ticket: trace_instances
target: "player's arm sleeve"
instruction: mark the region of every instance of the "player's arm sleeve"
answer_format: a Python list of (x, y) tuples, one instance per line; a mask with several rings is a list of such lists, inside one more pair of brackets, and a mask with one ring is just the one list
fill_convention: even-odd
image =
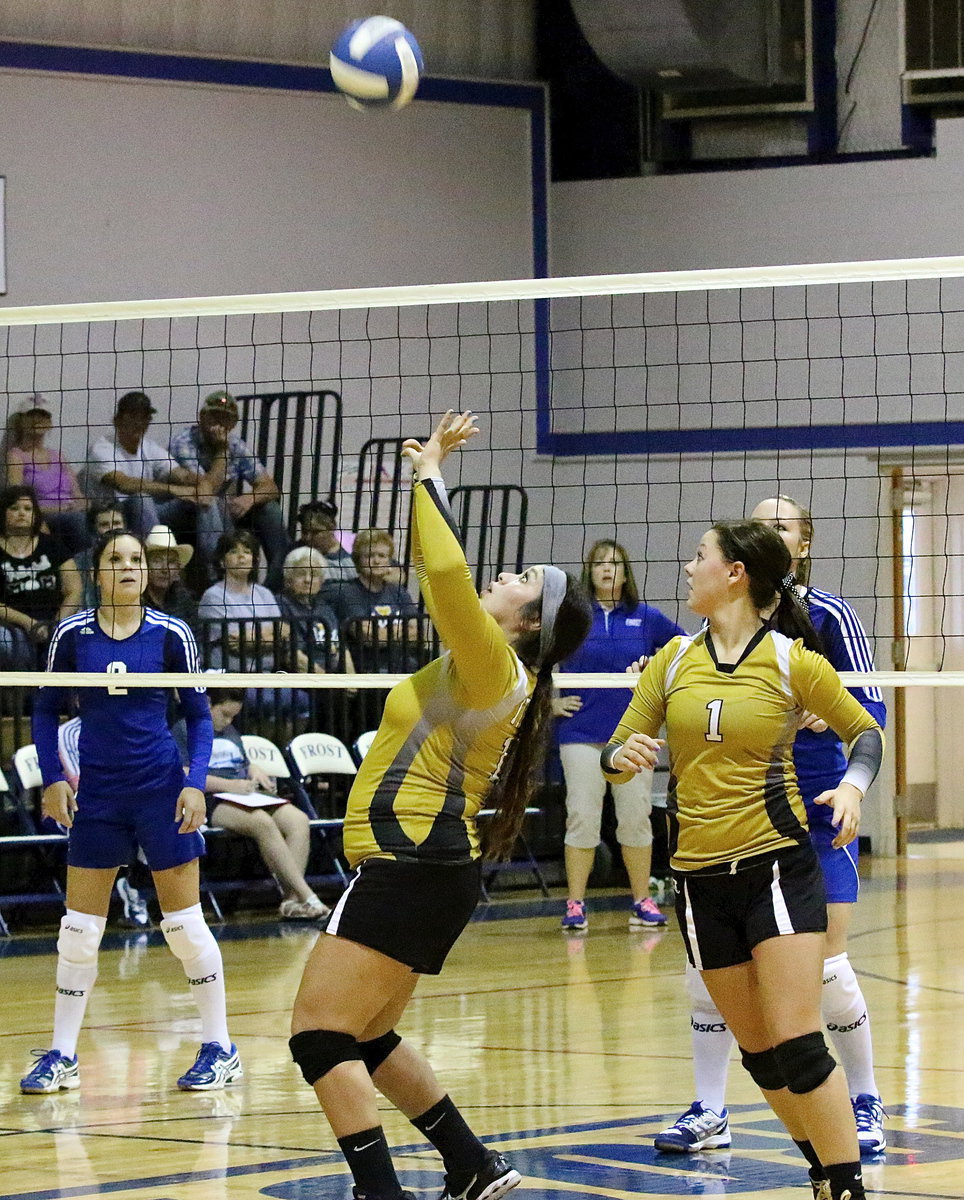
[(612, 737), (601, 753), (600, 764), (605, 777), (612, 783), (623, 783), (633, 778), (633, 772), (614, 770), (611, 765), (612, 755), (635, 733), (656, 737), (665, 719), (666, 705), (665, 687), (666, 669), (679, 642), (675, 639), (657, 653), (639, 676), (627, 707)]
[(848, 747), (848, 766), (841, 782), (853, 784), (864, 794), (878, 773), (884, 750), (883, 730), (870, 712), (843, 687), (832, 664), (823, 656), (804, 649), (801, 643), (795, 643), (791, 653), (791, 686), (796, 703), (806, 711), (813, 712), (827, 724)]
[(423, 600), (442, 641), (450, 651), (458, 680), (470, 705), (479, 708), (488, 707), (514, 688), (517, 682), (517, 661), (499, 625), (482, 609), (448, 503), (444, 485), (439, 478), (416, 482), (413, 494), (412, 525), (412, 556)]
[[(64, 688), (39, 686), (35, 691), (33, 701), (34, 705), (31, 723), (33, 740), (36, 746), (42, 778), (45, 787), (65, 779), (59, 753), (58, 738), (59, 719), (64, 703)], [(53, 636), (48, 652), (47, 671), (72, 671), (76, 669), (73, 653), (72, 635), (62, 636), (59, 626)]]
[[(206, 689), (201, 687), (179, 689), (179, 697), (187, 733), (188, 767), (185, 785), (204, 791), (213, 742), (213, 727)], [(178, 620), (170, 633), (174, 671), (196, 673), (199, 669), (197, 645), (189, 627)]]

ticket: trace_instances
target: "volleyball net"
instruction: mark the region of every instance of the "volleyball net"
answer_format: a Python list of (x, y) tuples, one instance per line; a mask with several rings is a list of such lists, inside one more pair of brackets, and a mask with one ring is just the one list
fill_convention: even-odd
[[(222, 388), (236, 398), (239, 434), (278, 485), (286, 539), (293, 545), (304, 531), (297, 520), (302, 505), (321, 500), (336, 511), (337, 534), (346, 548), (363, 529), (386, 530), (393, 542), (396, 577), (417, 603), (408, 542), (408, 469), (399, 447), (404, 437), (424, 438), (445, 408), (478, 412), (483, 435), (446, 467), (453, 507), (478, 584), (527, 562), (551, 561), (577, 573), (594, 541), (612, 537), (628, 550), (640, 596), (690, 630), (696, 627), (682, 600), (681, 570), (709, 523), (747, 515), (763, 498), (787, 494), (813, 514), (812, 583), (851, 602), (867, 632), (884, 687), (909, 688), (898, 719), (912, 722), (921, 796), (937, 795), (940, 763), (957, 750), (941, 743), (945, 688), (964, 679), (964, 491), (959, 463), (964, 436), (964, 259), (954, 258), (245, 296), (0, 309), (0, 357), (9, 442), (20, 415), (39, 408), (51, 414), (44, 445), (70, 462), (92, 497), (90, 445), (114, 434), (112, 419), (120, 395), (143, 391), (155, 410), (146, 437), (166, 450), (177, 433), (196, 425), (203, 398)], [(385, 687), (439, 649), (428, 617), (420, 610), (402, 620), (395, 611), (382, 614), (379, 646), (367, 646), (358, 628), (322, 633), (316, 663), (297, 658), (290, 629), (269, 637), (254, 627), (239, 659), (236, 631), (206, 625), (199, 640), (205, 667), (247, 676), (247, 688), (271, 694), (273, 731), (322, 724), (348, 741), (376, 722)], [(3, 757), (24, 734), (30, 683), (18, 672), (5, 698)], [(196, 541), (188, 507), (177, 516), (177, 540)], [(346, 673), (345, 649), (353, 650), (354, 678)], [(592, 682), (625, 687), (624, 678)]]

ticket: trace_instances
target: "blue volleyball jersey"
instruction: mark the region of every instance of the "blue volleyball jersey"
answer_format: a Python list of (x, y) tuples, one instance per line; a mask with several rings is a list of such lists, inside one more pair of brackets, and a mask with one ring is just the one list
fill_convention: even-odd
[[(86, 610), (64, 620), (57, 626), (49, 647), (47, 670), (61, 672), (106, 672), (117, 680), (104, 687), (77, 688), (81, 729), (79, 745), (81, 785), (85, 798), (105, 801), (129, 799), (141, 792), (155, 792), (182, 771), (181, 757), (167, 722), (170, 688), (124, 688), (124, 673), (199, 672), (197, 646), (189, 627), (182, 621), (147, 607), (139, 630), (126, 639), (112, 639), (99, 626), (95, 610)], [(45, 786), (64, 778), (57, 745), (58, 718), (62, 710), (65, 689), (40, 686), (34, 700), (33, 733)], [(183, 783), (203, 790), (214, 736), (205, 688), (178, 689), (188, 731), (192, 765)]]
[[(810, 587), (804, 595), (811, 620), (824, 646), (826, 657), (838, 671), (868, 672), (875, 670), (872, 652), (865, 632), (853, 608), (841, 597)], [(801, 792), (807, 801), (823, 791), (836, 786), (846, 769), (846, 757), (842, 744), (831, 729), (818, 734), (810, 730), (800, 730), (795, 739), (793, 749), (794, 764)], [(848, 689), (881, 727), (885, 727), (886, 711), (880, 690), (876, 687), (859, 687)], [(819, 809), (818, 816), (826, 815), (826, 809)]]
[[(671, 640), (685, 631), (656, 608), (641, 602), (631, 610), (619, 604), (609, 611), (593, 599), (592, 608), (593, 618), (591, 630), (578, 650), (560, 666), (560, 671), (576, 673), (622, 672), (641, 656), (651, 656)], [(557, 720), (557, 734), (560, 743), (607, 743), (625, 712), (630, 689), (563, 689), (561, 695), (579, 695), (582, 700), (582, 708), (570, 717)]]

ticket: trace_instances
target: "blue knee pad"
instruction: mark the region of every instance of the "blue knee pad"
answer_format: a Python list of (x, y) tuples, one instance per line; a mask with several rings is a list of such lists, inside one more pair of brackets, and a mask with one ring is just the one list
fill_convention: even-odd
[(836, 1064), (828, 1049), (822, 1032), (812, 1032), (789, 1040), (774, 1047), (773, 1053), (786, 1081), (786, 1085), (791, 1093), (800, 1095), (812, 1092), (826, 1081), (835, 1068)]
[(340, 1063), (350, 1061), (363, 1061), (363, 1056), (357, 1039), (352, 1035), (344, 1032), (325, 1030), (309, 1030), (293, 1035), (289, 1040), (289, 1046), (293, 1059), (300, 1069), (307, 1083), (312, 1086)]
[(377, 1038), (358, 1043), (360, 1055), (370, 1075), (373, 1075), (376, 1071), (402, 1041), (401, 1037), (393, 1030), (391, 1030)]

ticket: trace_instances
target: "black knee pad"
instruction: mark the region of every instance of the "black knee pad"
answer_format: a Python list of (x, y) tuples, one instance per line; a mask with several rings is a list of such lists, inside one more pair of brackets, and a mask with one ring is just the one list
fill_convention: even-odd
[(760, 1052), (749, 1052), (740, 1047), (743, 1066), (760, 1089), (771, 1091), (781, 1090), (787, 1086), (786, 1082), (773, 1049)]
[(289, 1040), (289, 1046), (293, 1059), (300, 1069), (307, 1083), (312, 1086), (338, 1064), (347, 1061), (360, 1061), (363, 1057), (357, 1040), (353, 1035), (343, 1032), (324, 1030), (309, 1030), (293, 1035)]
[(378, 1068), (389, 1056), (400, 1043), (402, 1039), (394, 1030), (391, 1030), (377, 1038), (358, 1043), (361, 1058), (371, 1076)]
[(773, 1052), (786, 1080), (786, 1085), (793, 1094), (805, 1094), (817, 1089), (829, 1076), (837, 1065), (828, 1050), (823, 1034), (819, 1032), (812, 1032), (789, 1040), (776, 1046)]

